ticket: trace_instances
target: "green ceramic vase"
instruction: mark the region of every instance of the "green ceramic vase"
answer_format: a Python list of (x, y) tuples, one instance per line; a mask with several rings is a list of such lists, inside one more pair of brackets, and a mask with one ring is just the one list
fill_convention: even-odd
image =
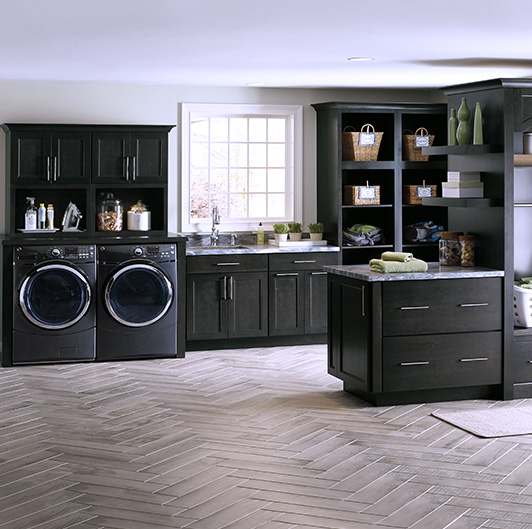
[(451, 116), (449, 120), (448, 135), (448, 145), (457, 145), (457, 138), (456, 136), (457, 132), (458, 120), (456, 114), (456, 109), (451, 109)]
[(474, 115), (473, 128), (473, 145), (483, 145), (483, 121), (481, 108), (479, 102), (476, 102), (476, 106)]
[(457, 129), (457, 141), (459, 145), (465, 145), (471, 143), (472, 135), (472, 129), (469, 120), (471, 114), (467, 104), (466, 98), (464, 97), (458, 110), (458, 119), (459, 121)]

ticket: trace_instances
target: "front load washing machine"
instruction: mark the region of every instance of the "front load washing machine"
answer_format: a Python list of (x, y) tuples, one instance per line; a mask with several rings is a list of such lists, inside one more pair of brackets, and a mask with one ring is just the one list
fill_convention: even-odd
[(13, 247), (13, 296), (12, 335), (12, 364), (67, 361), (95, 360), (95, 333), (96, 315), (95, 300), (96, 272), (95, 249), (93, 245), (66, 245)]
[(120, 244), (97, 246), (98, 295), (97, 324), (97, 360), (109, 360), (166, 357), (177, 357), (177, 265), (175, 244), (150, 244), (146, 245)]

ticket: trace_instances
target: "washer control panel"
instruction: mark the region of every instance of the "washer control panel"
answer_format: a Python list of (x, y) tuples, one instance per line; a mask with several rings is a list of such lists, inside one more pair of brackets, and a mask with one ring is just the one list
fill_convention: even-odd
[(172, 261), (176, 259), (176, 244), (161, 244), (139, 245), (111, 245), (98, 247), (98, 261), (110, 263), (115, 262), (123, 262), (129, 259), (144, 259), (156, 262)]
[(65, 260), (71, 262), (82, 262), (94, 260), (95, 256), (95, 245), (55, 245), (53, 246), (27, 246), (14, 248), (14, 259), (18, 262), (37, 263), (49, 260)]

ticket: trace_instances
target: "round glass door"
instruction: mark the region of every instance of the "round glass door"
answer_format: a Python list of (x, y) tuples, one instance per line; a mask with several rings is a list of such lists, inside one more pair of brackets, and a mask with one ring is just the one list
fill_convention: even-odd
[(59, 264), (50, 264), (38, 268), (25, 279), (20, 289), (19, 300), (21, 308), (27, 319), (40, 328), (49, 329), (62, 329), (73, 325), (83, 317), (89, 308), (91, 299), (90, 286), (85, 276), (77, 270), (67, 265)]
[(171, 282), (162, 271), (152, 265), (137, 263), (125, 266), (113, 274), (106, 285), (104, 297), (106, 307), (114, 319), (124, 325), (132, 327), (142, 327), (155, 323), (165, 315), (170, 307), (173, 299), (173, 290)]

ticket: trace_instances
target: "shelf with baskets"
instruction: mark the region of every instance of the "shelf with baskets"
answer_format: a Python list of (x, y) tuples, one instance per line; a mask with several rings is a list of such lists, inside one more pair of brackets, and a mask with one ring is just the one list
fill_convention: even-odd
[[(446, 142), (447, 134), (446, 106), (438, 104), (390, 104), (343, 103), (332, 102), (313, 105), (317, 113), (318, 187), (318, 217), (323, 224), (327, 239), (341, 247), (341, 263), (346, 264), (367, 264), (372, 257), (386, 249), (400, 251), (409, 243), (403, 240), (403, 229), (406, 224), (432, 220), (447, 225), (447, 213), (440, 208), (426, 207), (420, 203), (415, 205), (403, 205), (403, 186), (436, 185), (439, 192), (441, 182), (446, 180), (447, 161), (445, 155), (432, 156), (421, 153), (421, 149), (403, 148), (403, 144), (415, 140), (404, 136), (424, 135), (436, 146)], [(382, 228), (385, 244), (359, 247), (343, 244), (343, 231), (358, 224), (367, 224)], [(438, 260), (437, 245), (419, 245), (422, 257), (432, 261)], [(356, 145), (362, 133), (374, 133), (376, 144), (367, 146)], [(378, 200), (375, 192), (368, 188), (378, 188)]]

